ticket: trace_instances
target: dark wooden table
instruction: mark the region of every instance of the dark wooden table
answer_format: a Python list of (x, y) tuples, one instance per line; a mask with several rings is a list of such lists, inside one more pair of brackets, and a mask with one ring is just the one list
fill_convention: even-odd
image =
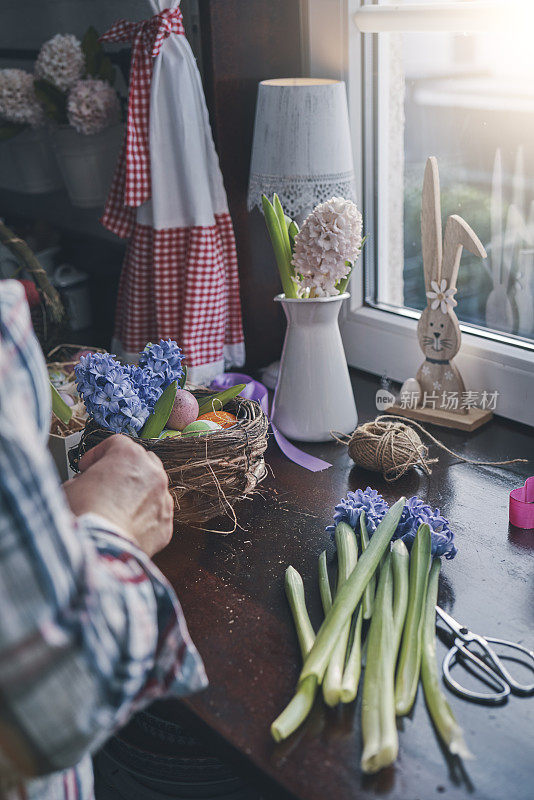
[[(157, 704), (159, 714), (172, 720), (186, 721), (217, 746), (218, 752), (235, 763), (238, 770), (261, 789), (262, 797), (314, 800), (385, 797), (389, 800), (428, 800), (433, 797), (529, 800), (534, 796), (534, 698), (511, 697), (504, 707), (479, 706), (446, 693), (476, 760), (463, 764), (446, 756), (430, 721), (420, 689), (412, 714), (399, 722), (399, 758), (395, 765), (370, 778), (361, 773), (360, 695), (354, 705), (328, 711), (319, 700), (306, 724), (284, 744), (274, 745), (268, 727), (292, 696), (301, 661), (282, 586), (286, 566), (292, 564), (303, 574), (313, 622), (318, 626), (321, 620), (317, 583), (317, 557), (325, 547), (333, 559), (333, 547), (324, 528), (330, 521), (335, 503), (350, 490), (374, 486), (390, 501), (415, 494), (442, 510), (456, 532), (457, 558), (443, 563), (439, 601), (473, 631), (508, 638), (534, 647), (534, 533), (512, 529), (508, 523), (508, 492), (534, 472), (533, 464), (484, 468), (461, 464), (443, 453), (430, 478), (414, 471), (394, 484), (387, 484), (379, 475), (354, 468), (344, 448), (335, 444), (308, 446), (309, 451), (334, 463), (332, 469), (314, 475), (286, 460), (271, 441), (267, 459), (275, 475), (263, 484), (261, 494), (240, 506), (239, 517), (243, 529), (225, 537), (192, 529), (177, 530), (173, 540), (157, 561), (175, 587), (182, 602), (191, 633), (205, 661), (211, 687), (185, 702), (167, 701)], [(451, 448), (471, 458), (499, 460), (517, 457), (534, 458), (533, 430), (496, 419), (472, 435), (433, 429)], [(361, 422), (375, 417), (376, 379), (355, 373), (354, 384)], [(445, 644), (439, 643), (439, 657), (445, 653)]]

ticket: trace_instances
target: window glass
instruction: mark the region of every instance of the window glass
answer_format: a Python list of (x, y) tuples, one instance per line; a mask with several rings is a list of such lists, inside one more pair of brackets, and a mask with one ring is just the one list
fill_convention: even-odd
[(440, 174), (443, 228), (448, 214), (459, 213), (472, 227), (485, 246), (489, 257), (482, 261), (464, 250), (459, 273), (456, 311), (461, 321), (528, 340), (534, 340), (534, 51), (531, 28), (508, 33), (381, 33), (376, 36), (375, 60), (374, 85), (376, 108), (376, 199), (377, 248), (376, 273), (371, 302), (422, 310), (426, 302), (422, 265), (420, 224), (421, 192), (425, 162), (429, 155), (437, 156)]

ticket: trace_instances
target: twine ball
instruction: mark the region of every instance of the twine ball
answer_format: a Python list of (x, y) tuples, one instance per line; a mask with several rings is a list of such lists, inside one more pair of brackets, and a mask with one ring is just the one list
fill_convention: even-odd
[(428, 458), (428, 449), (423, 443), (417, 432), (407, 424), (378, 418), (355, 429), (348, 443), (348, 452), (355, 464), (369, 470), (382, 473), (387, 481), (393, 481), (399, 478), (414, 466), (419, 466), (429, 475), (431, 471), (429, 465), (437, 460)]

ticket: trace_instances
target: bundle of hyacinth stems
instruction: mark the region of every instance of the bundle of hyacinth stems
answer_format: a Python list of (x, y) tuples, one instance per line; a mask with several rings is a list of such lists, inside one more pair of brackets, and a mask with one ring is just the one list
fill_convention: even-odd
[[(328, 572), (326, 552), (321, 553), (318, 566), (320, 595), (325, 618), (316, 635), (308, 614), (302, 577), (291, 565), (286, 571), (285, 588), (295, 625), (303, 662), (295, 695), (271, 727), (272, 736), (278, 743), (290, 736), (306, 719), (320, 690), (327, 706), (355, 701), (359, 688), (364, 644), (366, 649), (361, 715), (363, 742), (361, 766), (365, 773), (374, 773), (395, 762), (399, 748), (396, 717), (410, 713), (421, 680), (429, 713), (441, 739), (451, 753), (464, 758), (470, 757), (463, 735), (441, 690), (436, 659), (435, 636), (435, 615), (441, 554), (451, 559), (456, 552), (446, 521), (416, 498), (400, 498), (390, 509), (383, 501), (380, 516), (367, 522), (364, 508), (343, 508), (336, 516), (341, 517), (334, 528), (338, 567), (336, 587), (333, 593)], [(361, 639), (364, 620), (369, 620), (365, 642)]]

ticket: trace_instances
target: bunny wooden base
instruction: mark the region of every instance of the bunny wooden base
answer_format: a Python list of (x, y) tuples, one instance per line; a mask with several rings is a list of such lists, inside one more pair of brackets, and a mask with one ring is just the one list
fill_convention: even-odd
[(385, 413), (397, 415), (442, 427), (451, 428), (470, 432), (475, 430), (490, 421), (493, 416), (493, 411), (476, 408), (472, 408), (466, 413), (461, 414), (441, 409), (423, 408), (403, 408), (398, 405), (394, 405), (387, 409)]

